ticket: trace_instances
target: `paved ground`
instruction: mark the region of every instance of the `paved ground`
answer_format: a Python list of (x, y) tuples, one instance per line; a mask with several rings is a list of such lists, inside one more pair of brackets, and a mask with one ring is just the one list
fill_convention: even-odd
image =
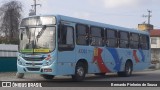
[[(160, 70), (145, 70), (147, 71), (135, 72), (134, 71), (133, 76), (129, 77), (119, 77), (114, 73), (107, 74), (107, 75), (103, 77), (99, 76), (91, 75), (87, 75), (86, 79), (84, 80), (87, 81), (160, 81)], [(134, 90), (138, 89), (143, 90), (159, 90), (160, 87), (48, 87), (44, 88), (13, 88), (11, 89), (14, 90), (29, 90), (27, 89), (34, 90), (76, 90), (74, 89), (79, 90), (99, 90), (97, 89), (102, 90), (129, 90), (127, 89)], [(14, 72), (10, 73), (0, 73), (0, 81), (47, 81), (38, 75), (34, 74), (29, 74), (25, 75), (25, 78), (23, 79), (17, 79), (15, 75), (17, 73)], [(55, 81), (53, 80), (65, 81), (71, 81), (71, 77), (67, 76), (57, 76), (59, 77), (54, 77), (56, 78), (52, 80)], [(10, 90), (11, 88), (0, 88), (0, 90)]]
[[(96, 76), (92, 74), (87, 75), (86, 79), (84, 80), (87, 81), (160, 81), (160, 70), (144, 70), (146, 71), (137, 72), (133, 72), (133, 75), (130, 77), (118, 77), (116, 73), (112, 73), (106, 74), (106, 75), (102, 77), (103, 76)], [(17, 79), (15, 75), (16, 75), (16, 72), (11, 72), (7, 73), (0, 73), (0, 81), (47, 81), (40, 76), (41, 75), (33, 74), (26, 74), (24, 78), (25, 79)], [(52, 80), (55, 81), (53, 80), (66, 81), (71, 81), (71, 77), (69, 76), (57, 76)]]

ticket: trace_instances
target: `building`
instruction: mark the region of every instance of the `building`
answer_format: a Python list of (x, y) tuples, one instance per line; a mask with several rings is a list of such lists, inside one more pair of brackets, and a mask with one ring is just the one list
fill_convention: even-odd
[(150, 37), (151, 39), (150, 38), (151, 42), (151, 57), (152, 61), (160, 61), (160, 29), (152, 29), (154, 30), (150, 30)]
[(153, 25), (144, 23), (145, 24), (138, 24), (138, 29), (143, 31), (148, 30), (152, 30), (153, 29)]

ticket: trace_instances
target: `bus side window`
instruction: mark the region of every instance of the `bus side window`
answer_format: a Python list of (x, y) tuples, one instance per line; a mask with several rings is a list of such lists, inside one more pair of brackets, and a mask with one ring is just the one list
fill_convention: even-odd
[(133, 49), (138, 49), (139, 47), (139, 34), (134, 33), (130, 33), (130, 48)]
[(59, 32), (58, 36), (58, 40), (59, 44), (58, 42), (59, 46), (59, 50), (61, 51), (65, 51), (72, 50), (74, 49), (74, 31), (73, 27), (69, 26), (62, 25), (60, 28), (58, 34)]
[(88, 37), (89, 33), (89, 27), (87, 25), (77, 24), (76, 27), (76, 36), (77, 40), (76, 38), (76, 43), (79, 45), (89, 45), (89, 35)]
[(106, 46), (109, 47), (117, 47), (118, 46), (117, 39), (117, 31), (112, 29), (106, 29), (105, 32), (106, 39), (105, 43), (106, 41)]
[(148, 50), (149, 48), (149, 37), (146, 35), (140, 35), (140, 48), (144, 50)]
[(90, 34), (90, 44), (93, 46), (103, 46), (104, 45), (103, 42), (104, 37), (103, 33), (104, 35), (104, 30), (102, 28), (96, 27), (91, 27)]
[(119, 47), (122, 48), (128, 48), (129, 46), (129, 33), (128, 32), (120, 31), (119, 34), (119, 39), (120, 37), (119, 42)]

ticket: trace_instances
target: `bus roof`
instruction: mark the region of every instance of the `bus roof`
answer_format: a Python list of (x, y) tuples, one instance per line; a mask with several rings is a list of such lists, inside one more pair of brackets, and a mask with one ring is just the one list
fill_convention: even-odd
[[(127, 31), (135, 33), (139, 33), (148, 35), (150, 34), (146, 31), (143, 31), (135, 29), (122, 27), (114, 25), (106, 24), (93, 21), (89, 20), (80, 19), (72, 17), (61, 15), (57, 15), (59, 14), (55, 15), (39, 15), (42, 16), (55, 16), (57, 20), (58, 21), (62, 20), (65, 21), (77, 23), (90, 25), (93, 26), (101, 27), (106, 28), (114, 29), (123, 31)], [(33, 17), (35, 16), (30, 16)]]

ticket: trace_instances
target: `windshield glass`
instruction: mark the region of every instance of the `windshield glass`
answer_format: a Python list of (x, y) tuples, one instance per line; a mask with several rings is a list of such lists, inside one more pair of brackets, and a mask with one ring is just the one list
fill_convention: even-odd
[(36, 53), (42, 52), (43, 54), (43, 52), (46, 53), (52, 51), (55, 47), (55, 27), (51, 26), (53, 27), (45, 26), (46, 25), (39, 27), (26, 27), (20, 28), (20, 52), (27, 53), (33, 52)]
[(56, 23), (56, 18), (53, 16), (47, 16), (39, 17), (41, 16), (37, 16), (33, 17), (25, 18), (21, 21), (20, 27), (32, 26), (36, 26), (47, 25), (55, 25)]

